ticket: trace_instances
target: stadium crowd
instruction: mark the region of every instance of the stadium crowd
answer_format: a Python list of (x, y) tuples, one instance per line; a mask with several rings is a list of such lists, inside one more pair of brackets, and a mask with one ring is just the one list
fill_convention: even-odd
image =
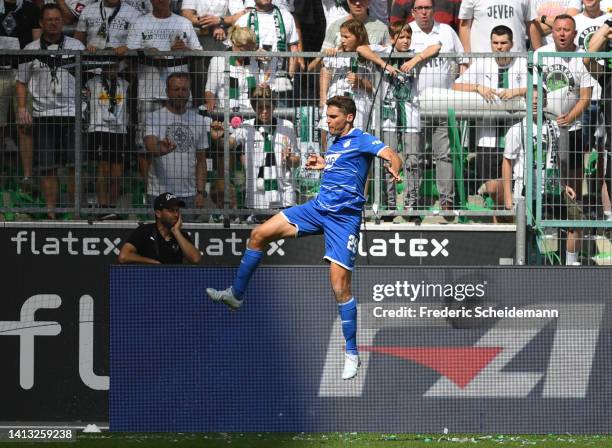
[[(82, 50), (80, 86), (76, 86), (75, 54), (5, 56), (0, 71), (0, 146), (4, 152), (2, 186), (40, 195), (47, 219), (58, 219), (57, 207), (70, 208), (77, 190), (88, 194), (85, 200), (105, 219), (121, 217), (120, 209), (138, 204), (150, 206), (158, 195), (169, 190), (186, 203), (188, 209), (253, 209), (249, 221), (261, 219), (256, 211), (301, 204), (316, 192), (318, 179), (301, 168), (309, 153), (325, 151), (327, 145), (326, 100), (337, 94), (351, 96), (357, 105), (356, 127), (382, 130), (380, 137), (403, 157), (403, 186), (383, 181), (383, 207), (394, 212), (383, 218), (403, 223), (411, 217), (401, 211), (421, 210), (436, 203), (443, 212), (458, 208), (457, 172), (454, 166), (447, 114), (435, 116), (422, 113), (423, 99), (436, 90), (480, 97), (484, 108), (495, 103), (502, 111), (509, 103), (526, 100), (528, 85), (526, 51), (577, 53), (588, 49), (594, 35), (598, 51), (607, 51), (612, 23), (608, 0), (377, 0), (35, 0), (0, 0), (0, 50)], [(606, 62), (565, 56), (547, 58), (535, 76), (543, 77), (545, 111), (554, 116), (542, 136), (559, 144), (545, 146), (546, 177), (555, 170), (561, 193), (551, 204), (575, 205), (584, 212), (583, 195), (594, 194), (588, 201), (602, 218), (610, 209), (604, 172), (604, 151), (612, 140), (609, 135), (609, 70)], [(465, 144), (473, 155), (473, 169), (462, 172), (469, 192), (484, 198), (494, 210), (513, 209), (513, 198), (524, 194), (526, 153), (513, 134), (526, 135), (526, 123), (485, 113), (471, 120)], [(74, 167), (79, 160), (85, 167), (80, 186), (75, 184)], [(75, 125), (82, 123), (82, 148), (75, 152)], [(320, 50), (322, 57), (309, 59), (291, 53)], [(219, 52), (215, 56), (189, 55), (198, 50)], [(229, 57), (229, 85), (226, 78), (227, 51), (238, 55)], [(229, 105), (231, 123), (224, 123), (225, 105)], [(19, 155), (17, 163), (9, 156), (11, 146)], [(583, 181), (594, 170), (594, 186)], [(270, 57), (266, 52), (287, 53), (287, 57)], [(465, 57), (465, 53), (493, 53), (489, 55)], [(495, 53), (522, 53), (516, 57)], [(199, 219), (199, 212), (185, 219)]]

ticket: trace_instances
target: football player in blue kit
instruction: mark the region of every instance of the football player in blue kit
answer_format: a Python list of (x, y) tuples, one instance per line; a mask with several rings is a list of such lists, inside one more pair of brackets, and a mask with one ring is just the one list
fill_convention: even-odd
[(403, 163), (395, 151), (373, 136), (352, 125), (356, 112), (355, 102), (349, 96), (334, 96), (327, 101), (327, 121), (332, 141), (324, 155), (310, 154), (307, 163), (307, 169), (323, 170), (319, 195), (309, 202), (283, 210), (261, 225), (252, 230), (248, 244), (232, 286), (225, 290), (207, 288), (206, 292), (213, 301), (225, 304), (232, 310), (238, 309), (242, 304), (249, 280), (262, 259), (264, 249), (268, 243), (283, 238), (323, 234), (325, 241), (325, 259), (330, 263), (330, 281), (338, 306), (346, 346), (343, 379), (351, 379), (357, 375), (359, 360), (356, 337), (357, 327), (357, 303), (351, 292), (351, 276), (358, 248), (362, 213), (365, 202), (365, 186), (372, 160), (377, 156), (385, 161), (384, 165), (394, 181), (400, 181), (399, 172)]

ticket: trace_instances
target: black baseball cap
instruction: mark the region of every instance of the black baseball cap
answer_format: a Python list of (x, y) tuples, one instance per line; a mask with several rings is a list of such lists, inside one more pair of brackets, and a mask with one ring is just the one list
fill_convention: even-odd
[(154, 209), (159, 210), (177, 206), (181, 207), (185, 207), (186, 203), (182, 200), (178, 198), (172, 193), (166, 192), (158, 196), (154, 201)]

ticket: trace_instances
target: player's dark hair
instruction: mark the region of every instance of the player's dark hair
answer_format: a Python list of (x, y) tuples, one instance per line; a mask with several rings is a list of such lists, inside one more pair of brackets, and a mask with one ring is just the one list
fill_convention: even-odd
[(491, 37), (492, 39), (493, 35), (500, 36), (507, 35), (512, 43), (513, 41), (513, 34), (512, 29), (507, 26), (503, 25), (499, 25), (495, 27), (491, 30), (490, 39)]
[(336, 107), (342, 111), (345, 115), (351, 114), (355, 116), (357, 111), (355, 103), (352, 98), (347, 96), (338, 95), (334, 96), (327, 100), (326, 104), (328, 107), (332, 106)]
[(391, 22), (388, 26), (388, 30), (391, 37), (393, 38), (396, 36), (398, 36), (403, 32), (411, 36), (413, 34), (412, 32), (412, 28), (409, 26), (405, 26), (404, 22)]
[(63, 17), (61, 8), (55, 3), (47, 3), (42, 6), (40, 14), (40, 18), (42, 19), (45, 13), (45, 11), (54, 10), (60, 11), (59, 12), (62, 17)]

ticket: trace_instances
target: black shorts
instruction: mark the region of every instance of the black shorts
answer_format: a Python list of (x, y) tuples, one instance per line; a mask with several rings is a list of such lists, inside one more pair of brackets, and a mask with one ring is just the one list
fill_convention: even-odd
[(38, 169), (45, 171), (63, 166), (74, 166), (75, 156), (75, 119), (71, 117), (56, 116), (58, 117), (34, 117), (32, 126), (34, 151), (34, 166)]
[(584, 162), (584, 156), (585, 148), (583, 140), (582, 130), (568, 131), (568, 136), (567, 149), (563, 148), (563, 144), (559, 147), (559, 157), (561, 161), (568, 163), (568, 168), (576, 173), (576, 177), (581, 178), (582, 176), (582, 170)]
[(88, 143), (90, 154), (98, 160), (114, 164), (120, 164), (124, 162), (125, 154), (127, 150), (127, 134), (100, 132), (92, 132), (88, 134)]
[(483, 183), (489, 180), (498, 179), (502, 177), (501, 168), (503, 157), (503, 148), (493, 147), (478, 147), (476, 153), (476, 173), (478, 181)]
[(577, 221), (586, 219), (582, 209), (578, 203), (573, 199), (570, 198), (565, 191), (561, 191), (561, 195), (555, 195), (545, 194), (542, 199), (543, 211), (543, 215), (544, 219), (567, 220)]

